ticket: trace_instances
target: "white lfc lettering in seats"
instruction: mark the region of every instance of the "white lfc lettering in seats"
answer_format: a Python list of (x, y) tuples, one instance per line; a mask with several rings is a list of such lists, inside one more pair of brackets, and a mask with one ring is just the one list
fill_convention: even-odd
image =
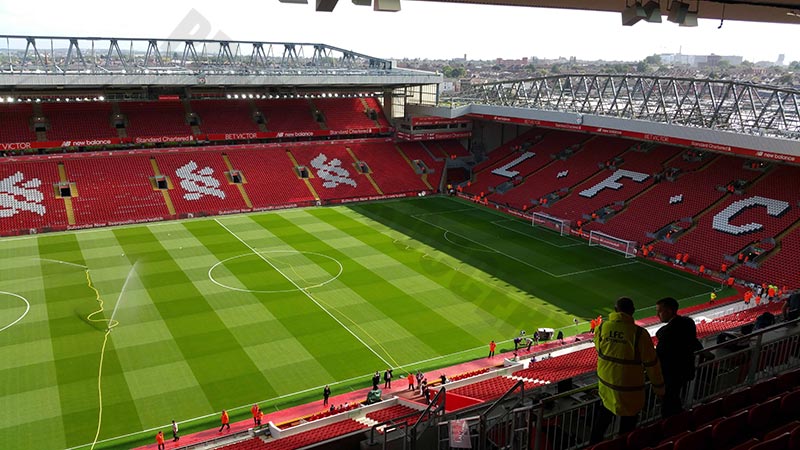
[(46, 212), (46, 207), (41, 203), (44, 199), (44, 194), (37, 189), (41, 186), (41, 181), (37, 178), (33, 178), (28, 181), (23, 182), (25, 178), (23, 173), (18, 171), (14, 174), (0, 181), (0, 218), (12, 217), (22, 211), (26, 211), (38, 214), (43, 217)]
[(713, 229), (733, 235), (738, 235), (758, 231), (764, 228), (763, 224), (756, 222), (752, 222), (741, 225), (735, 225), (731, 223), (734, 218), (748, 208), (762, 207), (766, 208), (767, 215), (774, 217), (779, 217), (786, 212), (790, 208), (790, 204), (785, 201), (772, 199), (759, 196), (753, 196), (748, 198), (736, 201), (732, 203), (713, 217), (712, 224)]
[(326, 155), (321, 153), (310, 161), (311, 166), (317, 169), (317, 176), (325, 181), (322, 185), (327, 188), (333, 188), (341, 184), (347, 184), (353, 187), (357, 187), (356, 181), (351, 178), (349, 171), (342, 167), (339, 159), (335, 158), (326, 163), (328, 159)]
[(214, 170), (208, 166), (198, 170), (198, 165), (193, 161), (190, 162), (176, 170), (176, 176), (181, 179), (180, 186), (187, 192), (183, 197), (187, 200), (198, 200), (204, 196), (208, 195), (217, 197), (221, 199), (225, 199), (226, 195), (223, 191), (219, 189), (220, 185), (219, 181), (213, 177)]
[(512, 161), (499, 168), (492, 170), (493, 174), (509, 178), (513, 178), (521, 172), (512, 170), (511, 169), (529, 159), (533, 158), (537, 155), (532, 152), (525, 152), (520, 156), (516, 158)]

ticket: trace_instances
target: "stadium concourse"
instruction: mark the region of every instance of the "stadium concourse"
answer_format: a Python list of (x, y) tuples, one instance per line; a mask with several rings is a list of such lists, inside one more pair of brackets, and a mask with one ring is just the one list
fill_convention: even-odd
[[(183, 436), (176, 442), (167, 441), (166, 449), (188, 448), (263, 449), (278, 448), (288, 450), (306, 446), (310, 441), (306, 440), (299, 446), (297, 437), (314, 433), (321, 428), (335, 428), (325, 439), (332, 439), (358, 431), (367, 432), (371, 426), (379, 430), (401, 421), (413, 424), (425, 411), (427, 404), (419, 389), (410, 391), (403, 372), (397, 371), (392, 388), (382, 390), (382, 401), (367, 408), (363, 405), (371, 388), (364, 388), (333, 396), (328, 400), (338, 410), (330, 412), (321, 400), (265, 414), (262, 419), (264, 426), (255, 428), (252, 419), (232, 423), (230, 431), (219, 432), (217, 428)], [(543, 341), (532, 346), (529, 352), (522, 345), (518, 351), (508, 347), (512, 340), (500, 342), (501, 350), (492, 358), (482, 358), (422, 374), (434, 390), (442, 386), (447, 388), (443, 409), (447, 413), (493, 401), (503, 395), (519, 381), (523, 381), (526, 389), (533, 389), (575, 378), (592, 377), (596, 364), (596, 355), (592, 343), (592, 333), (584, 332), (560, 340)], [(698, 321), (698, 337), (702, 339), (749, 323), (767, 310), (779, 314), (783, 302), (776, 301), (757, 307), (750, 305), (746, 308), (742, 308), (741, 293), (683, 309), (679, 312)], [(636, 321), (654, 334), (658, 327), (658, 317), (652, 316)], [(352, 420), (361, 425), (354, 428), (332, 427), (338, 423), (350, 423)], [(284, 434), (277, 438), (263, 434), (267, 428)], [(155, 450), (157, 446), (153, 444), (136, 448), (138, 450)], [(443, 374), (448, 382), (441, 385), (440, 378)], [(580, 323), (580, 328), (587, 328), (587, 323)]]

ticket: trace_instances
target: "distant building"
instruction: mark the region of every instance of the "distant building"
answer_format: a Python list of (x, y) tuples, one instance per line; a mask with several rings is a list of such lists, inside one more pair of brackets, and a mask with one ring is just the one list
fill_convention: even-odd
[(693, 67), (717, 66), (720, 62), (724, 61), (732, 65), (738, 65), (742, 63), (743, 57), (733, 55), (729, 56), (710, 54), (712, 55), (688, 55), (677, 53), (679, 54), (660, 54), (659, 56), (663, 64), (678, 65), (686, 65)]

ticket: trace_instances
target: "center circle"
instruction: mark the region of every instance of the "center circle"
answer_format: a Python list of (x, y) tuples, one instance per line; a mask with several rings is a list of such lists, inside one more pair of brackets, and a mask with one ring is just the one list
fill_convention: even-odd
[(0, 332), (4, 331), (14, 325), (20, 321), (26, 316), (30, 309), (30, 304), (27, 299), (17, 294), (9, 292), (4, 291), (0, 291), (0, 295), (5, 295), (15, 297), (25, 303), (25, 311), (17, 318), (10, 323), (0, 328)]
[[(233, 291), (253, 293), (283, 293), (299, 291), (311, 289), (323, 286), (336, 280), (343, 273), (343, 265), (336, 259), (324, 254), (313, 252), (304, 252), (293, 250), (269, 250), (271, 251), (254, 252), (231, 257), (220, 261), (213, 265), (208, 271), (208, 276), (211, 282), (219, 286)], [(223, 283), (215, 278), (213, 272), (217, 268), (227, 262), (248, 257), (254, 257), (262, 260), (269, 265), (285, 279), (295, 286), (293, 289), (283, 289), (261, 290), (242, 288)], [(338, 273), (323, 281), (316, 281), (307, 285), (302, 285), (288, 276), (279, 268), (269, 261), (269, 255), (311, 255), (323, 258), (333, 262), (338, 266)], [(293, 266), (289, 265), (290, 269), (300, 278), (304, 281), (308, 283), (302, 276), (295, 271)]]

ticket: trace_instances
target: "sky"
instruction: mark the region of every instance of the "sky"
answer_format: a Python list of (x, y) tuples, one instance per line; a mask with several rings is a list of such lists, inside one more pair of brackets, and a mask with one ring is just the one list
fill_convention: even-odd
[(518, 59), (524, 57), (554, 58), (574, 56), (584, 60), (640, 60), (651, 54), (664, 53), (739, 55), (750, 61), (775, 61), (782, 52), (787, 62), (800, 60), (800, 25), (772, 24), (728, 21), (718, 30), (719, 21), (701, 20), (697, 28), (680, 27), (665, 20), (661, 25), (641, 22), (631, 27), (622, 27), (620, 13), (613, 13), (401, 0), (401, 12), (375, 12), (368, 7), (354, 5), (348, 0), (341, 0), (333, 12), (314, 12), (314, 0), (305, 5), (281, 3), (277, 0), (173, 1), (138, 0), (134, 2), (98, 0), (65, 1), (61, 0), (16, 1), (0, 0), (0, 31), (4, 34), (69, 36), (219, 38), (281, 42), (319, 42), (378, 57), (391, 59), (414, 58), (445, 59), (467, 57), (471, 59)]

